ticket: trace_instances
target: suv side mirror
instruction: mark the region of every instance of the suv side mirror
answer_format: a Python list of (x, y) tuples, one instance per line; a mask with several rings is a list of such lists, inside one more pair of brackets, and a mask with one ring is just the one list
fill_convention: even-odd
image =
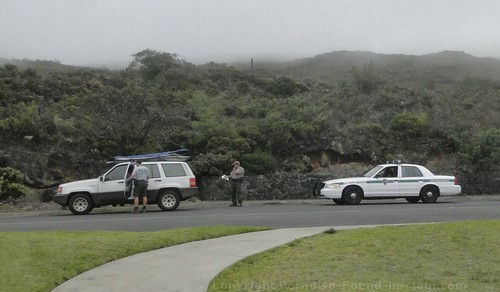
[(101, 182), (105, 180), (104, 179), (103, 176), (100, 176), (99, 179)]

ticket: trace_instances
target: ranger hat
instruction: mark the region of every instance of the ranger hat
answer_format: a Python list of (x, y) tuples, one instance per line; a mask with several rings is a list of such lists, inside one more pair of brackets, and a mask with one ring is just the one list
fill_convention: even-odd
[(240, 162), (238, 161), (234, 161), (232, 164), (233, 166), (236, 165), (240, 165)]

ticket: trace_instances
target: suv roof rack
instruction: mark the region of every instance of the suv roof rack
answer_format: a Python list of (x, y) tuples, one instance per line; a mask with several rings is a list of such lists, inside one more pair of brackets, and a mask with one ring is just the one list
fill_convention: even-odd
[(125, 156), (114, 156), (112, 161), (108, 161), (107, 163), (115, 163), (140, 160), (143, 161), (186, 161), (191, 157), (182, 154), (190, 151), (187, 149), (177, 149), (179, 150), (156, 153), (144, 154)]

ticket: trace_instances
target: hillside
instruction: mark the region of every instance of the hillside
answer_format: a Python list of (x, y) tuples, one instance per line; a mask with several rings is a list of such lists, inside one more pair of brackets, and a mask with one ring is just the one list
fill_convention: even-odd
[[(463, 52), (449, 51), (420, 56), (402, 55), (387, 55), (368, 52), (336, 51), (309, 58), (296, 60), (292, 62), (270, 63), (259, 63), (258, 59), (254, 61), (254, 69), (258, 72), (286, 76), (296, 80), (304, 81), (309, 80), (330, 84), (339, 80), (348, 80), (353, 68), (361, 68), (365, 65), (372, 64), (382, 77), (393, 81), (406, 83), (413, 82), (427, 83), (432, 82), (456, 82), (467, 76), (496, 80), (500, 80), (500, 60), (489, 58), (478, 58)], [(238, 68), (244, 68), (249, 66), (239, 64)]]
[(309, 194), (309, 182), (314, 179), (358, 174), (371, 165), (397, 158), (410, 162), (427, 165), (435, 172), (458, 175), (463, 184), (465, 193), (487, 193), (500, 192), (498, 177), (500, 160), (500, 61), (492, 59), (477, 58), (461, 52), (444, 52), (423, 56), (383, 55), (366, 52), (334, 52), (292, 62), (260, 63), (256, 60), (253, 73), (246, 65), (207, 64), (196, 66), (174, 54), (146, 50), (136, 53), (125, 71), (67, 66), (51, 61), (23, 61), (17, 65), (0, 65), (0, 167), (19, 169), (25, 178), (25, 184), (35, 188), (47, 188), (45, 197), (55, 190), (51, 187), (61, 181), (99, 176), (107, 167), (105, 162), (115, 155), (126, 155), (189, 148), (192, 159), (190, 163), (203, 186), (202, 198), (217, 198), (216, 193), (223, 195), (223, 186), (211, 180), (227, 172), (231, 162), (236, 159), (242, 162), (250, 176), (266, 175), (271, 181), (266, 184), (264, 195), (252, 190), (257, 198), (296, 198)]
[(10, 64), (15, 66), (22, 70), (28, 69), (29, 68), (36, 71), (41, 74), (45, 74), (51, 72), (69, 72), (83, 69), (84, 67), (73, 66), (69, 65), (64, 65), (58, 61), (42, 60), (37, 60), (21, 59), (23, 60), (15, 59), (8, 59), (0, 57), (0, 66), (4, 66), (6, 64)]

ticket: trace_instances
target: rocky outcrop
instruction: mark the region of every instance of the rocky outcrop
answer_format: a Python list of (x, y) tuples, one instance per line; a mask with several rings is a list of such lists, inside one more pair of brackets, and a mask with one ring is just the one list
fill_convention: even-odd
[[(302, 160), (301, 165), (307, 162), (308, 167), (297, 167), (292, 163), (282, 170), (274, 173), (262, 175), (247, 175), (242, 186), (243, 198), (247, 200), (279, 200), (308, 199), (313, 197), (312, 190), (315, 182), (329, 179), (358, 176), (363, 174), (373, 166), (365, 163), (341, 163), (331, 164), (332, 158), (325, 156)], [(4, 151), (0, 154), (0, 167), (12, 166), (25, 174), (25, 184), (33, 189), (34, 196), (43, 202), (49, 202), (56, 191), (58, 183), (99, 176), (108, 166), (102, 161), (93, 161), (61, 154), (48, 156), (39, 153), (11, 150), (10, 152)], [(457, 170), (457, 165), (453, 163), (444, 163), (440, 161), (428, 161), (427, 165), (436, 173), (441, 174), (457, 175), (464, 194), (500, 194), (500, 172), (463, 173)], [(201, 200), (230, 200), (229, 190), (231, 184), (217, 176), (197, 176)]]
[[(245, 177), (242, 187), (242, 194), (244, 199), (249, 200), (284, 200), (307, 199), (313, 198), (312, 190), (315, 182), (324, 180), (354, 176), (359, 176), (369, 169), (369, 165), (353, 163), (330, 166), (318, 171), (308, 173), (286, 172), (278, 172), (266, 175), (249, 175)], [(473, 195), (496, 194), (500, 194), (500, 172), (483, 172), (472, 174), (452, 174), (457, 176), (462, 187), (462, 194)], [(223, 180), (219, 177), (199, 177), (198, 181), (200, 193), (200, 199), (205, 200), (226, 200), (230, 199), (230, 182)], [(448, 172), (442, 174), (448, 174)]]

